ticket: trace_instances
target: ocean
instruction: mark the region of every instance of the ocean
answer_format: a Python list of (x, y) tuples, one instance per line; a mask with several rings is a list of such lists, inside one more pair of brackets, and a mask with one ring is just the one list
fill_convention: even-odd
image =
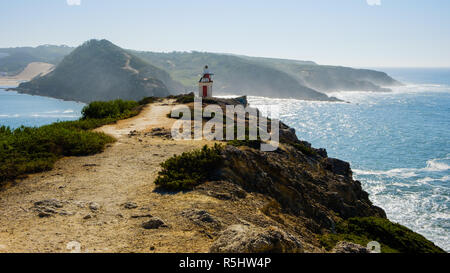
[[(281, 107), (280, 119), (295, 129), (299, 138), (311, 142), (315, 148), (326, 148), (330, 156), (350, 162), (356, 179), (361, 181), (364, 189), (369, 192), (371, 201), (385, 210), (392, 221), (402, 224), (425, 236), (447, 251), (450, 251), (450, 69), (378, 69), (386, 72), (407, 85), (396, 88), (390, 93), (352, 92), (338, 92), (331, 94), (349, 103), (310, 102), (291, 99), (274, 99), (259, 97), (249, 97), (249, 101), (252, 106), (277, 105)], [(38, 126), (60, 120), (72, 120), (78, 118), (84, 104), (53, 99), (44, 97), (24, 95), (0, 90), (0, 125), (15, 127), (22, 125), (31, 126)]]
[(371, 201), (385, 210), (390, 220), (402, 224), (423, 235), (445, 250), (450, 252), (450, 69), (381, 69), (407, 85), (396, 88), (390, 93), (350, 92), (338, 92), (331, 94), (349, 103), (309, 102), (290, 99), (275, 99), (256, 97), (249, 97), (249, 101), (252, 106), (269, 105), (280, 105), (280, 120), (295, 128), (299, 138), (311, 142), (314, 147), (327, 149), (329, 156), (345, 160), (351, 163), (355, 179), (360, 180), (364, 189), (369, 192)]

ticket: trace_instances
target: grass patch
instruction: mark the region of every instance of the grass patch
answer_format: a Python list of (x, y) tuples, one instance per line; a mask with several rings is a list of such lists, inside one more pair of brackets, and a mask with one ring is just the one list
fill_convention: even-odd
[(21, 127), (14, 130), (4, 126), (0, 127), (0, 183), (20, 177), (27, 174), (50, 170), (58, 159), (64, 156), (82, 156), (95, 154), (103, 151), (106, 145), (115, 141), (114, 138), (105, 134), (89, 131), (100, 126), (115, 122), (120, 119), (128, 118), (139, 113), (140, 109), (138, 103), (133, 101), (127, 101), (117, 100), (108, 102), (93, 102), (83, 108), (82, 112), (83, 116), (80, 120), (74, 121), (57, 122), (50, 125), (39, 127)]
[(233, 141), (228, 141), (227, 144), (232, 146), (239, 147), (245, 146), (248, 147), (256, 149), (260, 149), (261, 145), (261, 140), (231, 140)]
[(135, 101), (125, 101), (118, 99), (120, 100), (108, 101), (109, 102), (99, 101), (92, 102), (88, 105), (82, 109), (82, 119), (95, 119), (114, 118), (118, 118), (125, 117), (129, 116), (133, 114), (133, 112), (138, 112), (137, 109), (139, 103)]
[(144, 105), (156, 102), (160, 100), (160, 98), (156, 97), (146, 97), (142, 99), (137, 103), (140, 105)]
[(175, 100), (176, 98), (176, 103), (187, 104), (185, 103), (190, 103), (194, 102), (195, 95), (193, 94), (195, 93), (191, 93), (189, 94), (174, 96)]
[(222, 157), (219, 155), (222, 148), (220, 145), (215, 144), (214, 147), (209, 147), (205, 145), (202, 149), (183, 153), (184, 154), (174, 156), (161, 164), (162, 169), (159, 174), (155, 182), (157, 186), (166, 190), (173, 191), (191, 190), (196, 186), (206, 181), (214, 170), (222, 163)]
[(421, 235), (399, 224), (393, 223), (386, 219), (374, 217), (364, 217), (360, 218), (352, 218), (337, 224), (336, 230), (337, 234), (327, 234), (320, 237), (320, 242), (327, 250), (331, 250), (339, 241), (346, 241), (356, 243), (365, 246), (371, 241), (378, 241), (381, 245), (381, 249), (383, 253), (445, 253), (442, 249), (438, 247)]

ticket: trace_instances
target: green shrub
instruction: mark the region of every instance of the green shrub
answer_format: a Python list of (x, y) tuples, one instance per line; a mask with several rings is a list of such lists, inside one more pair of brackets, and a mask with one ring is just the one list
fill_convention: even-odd
[(120, 119), (128, 118), (139, 113), (140, 108), (137, 102), (131, 101), (116, 100), (108, 102), (93, 102), (83, 108), (82, 112), (83, 116), (80, 120), (72, 121), (58, 122), (37, 128), (33, 127), (21, 127), (14, 130), (4, 126), (0, 127), (0, 183), (9, 180), (19, 177), (26, 174), (50, 170), (58, 159), (64, 156), (79, 156), (90, 155), (101, 152), (105, 148), (106, 144), (114, 142), (114, 138), (105, 134), (96, 132), (88, 131), (98, 127), (115, 122)]
[(0, 182), (16, 178), (22, 175), (30, 173), (34, 173), (51, 169), (56, 160), (63, 156), (81, 156), (94, 154), (103, 151), (106, 144), (114, 141), (114, 138), (102, 133), (87, 131), (78, 129), (68, 128), (61, 123), (53, 123), (55, 124), (40, 127), (38, 128), (22, 127), (12, 130), (7, 127), (0, 127)]
[(144, 105), (148, 104), (153, 103), (159, 100), (159, 98), (155, 97), (146, 97), (142, 99), (137, 103), (140, 105)]
[(220, 156), (221, 146), (215, 144), (214, 147), (210, 148), (205, 145), (201, 150), (195, 150), (191, 152), (186, 152), (180, 155), (177, 155), (169, 159), (161, 164), (162, 169), (154, 183), (159, 187), (171, 191), (190, 190), (197, 185), (206, 181), (214, 170), (219, 166), (222, 161), (222, 157)]
[(227, 144), (233, 146), (238, 147), (245, 146), (256, 149), (260, 149), (261, 145), (261, 140), (231, 140), (233, 141), (228, 141)]
[(176, 96), (178, 97), (176, 97), (176, 102), (178, 103), (187, 104), (185, 103), (190, 103), (194, 102), (195, 95), (192, 93), (189, 94)]
[(82, 113), (83, 119), (92, 119), (115, 118), (122, 118), (130, 115), (139, 105), (136, 101), (126, 101), (118, 99), (120, 100), (108, 101), (106, 102), (102, 101), (98, 101), (92, 102), (86, 106), (82, 109)]
[(106, 118), (102, 119), (82, 119), (74, 121), (67, 121), (54, 123), (63, 128), (69, 129), (84, 130), (91, 130), (100, 127), (104, 125), (113, 123), (120, 119), (117, 118)]
[(347, 241), (359, 244), (364, 246), (371, 241), (376, 241), (380, 243), (382, 252), (387, 253), (443, 253), (444, 251), (425, 238), (421, 235), (399, 224), (390, 222), (388, 219), (373, 217), (352, 218), (337, 224), (336, 230), (337, 234), (327, 234), (320, 237), (320, 242), (327, 250), (331, 250), (339, 241)]

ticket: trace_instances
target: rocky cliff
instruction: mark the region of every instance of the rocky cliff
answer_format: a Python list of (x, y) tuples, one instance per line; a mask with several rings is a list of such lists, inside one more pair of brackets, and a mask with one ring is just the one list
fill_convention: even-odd
[[(235, 220), (230, 219), (229, 215), (217, 216), (216, 221), (230, 223), (216, 228), (215, 241), (209, 250), (216, 252), (317, 252), (323, 251), (346, 252), (362, 252), (369, 241), (379, 241), (384, 252), (438, 252), (443, 251), (421, 236), (404, 227), (390, 222), (386, 217), (386, 213), (370, 201), (368, 193), (364, 191), (359, 181), (353, 179), (350, 163), (328, 157), (326, 150), (313, 148), (309, 143), (298, 139), (293, 129), (281, 122), (280, 127), (280, 147), (274, 152), (264, 152), (259, 149), (259, 141), (231, 141), (220, 148), (215, 148), (222, 159), (220, 163), (208, 164), (206, 178), (197, 180), (198, 185), (192, 189), (222, 201), (244, 202), (252, 198), (252, 208), (234, 214)], [(179, 183), (190, 175), (179, 171), (187, 164), (195, 164), (196, 160), (204, 162), (213, 157), (209, 153), (215, 152), (211, 150), (203, 155), (195, 154), (178, 157), (168, 164), (162, 165), (164, 170), (175, 171)], [(222, 104), (227, 103), (222, 99), (208, 99), (204, 106), (211, 103)], [(164, 171), (159, 175), (170, 179), (171, 175)], [(177, 164), (177, 168), (171, 169), (171, 163)], [(236, 100), (230, 100), (228, 104), (235, 104)], [(355, 248), (355, 243), (365, 245)]]
[[(114, 136), (117, 142), (108, 146), (104, 152), (88, 156), (64, 158), (56, 162), (53, 170), (24, 177), (5, 183), (0, 192), (1, 252), (67, 252), (67, 244), (75, 240), (80, 243), (82, 252), (233, 252), (246, 253), (279, 252), (296, 253), (305, 252), (368, 253), (368, 242), (378, 241), (382, 252), (404, 252), (408, 253), (437, 252), (443, 251), (420, 235), (400, 225), (390, 222), (381, 208), (374, 206), (359, 182), (353, 179), (350, 165), (346, 162), (328, 157), (325, 149), (315, 149), (308, 143), (298, 139), (293, 129), (284, 124), (280, 125), (280, 146), (275, 152), (263, 152), (259, 150), (260, 141), (216, 141), (196, 140), (174, 141), (171, 137), (171, 129), (176, 119), (169, 118), (171, 109), (182, 104), (192, 106), (193, 96), (181, 96), (162, 100), (152, 99), (153, 103), (145, 105), (137, 116), (104, 126), (95, 130)], [(204, 101), (204, 106), (213, 103), (224, 107), (228, 104), (246, 103), (244, 98), (230, 100), (211, 99)]]

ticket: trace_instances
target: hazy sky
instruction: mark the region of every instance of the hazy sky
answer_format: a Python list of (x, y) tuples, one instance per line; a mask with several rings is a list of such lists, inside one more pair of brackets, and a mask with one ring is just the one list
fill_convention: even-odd
[(91, 38), (105, 38), (124, 48), (155, 51), (200, 51), (233, 53), (254, 56), (276, 57), (315, 61), (321, 64), (329, 64), (362, 67), (398, 66), (403, 67), (445, 66), (450, 67), (450, 0), (290, 0), (265, 1), (241, 0), (201, 1), (191, 0), (167, 0), (163, 1), (149, 0), (0, 0), (0, 47), (33, 46), (44, 44), (64, 44), (75, 46)]

